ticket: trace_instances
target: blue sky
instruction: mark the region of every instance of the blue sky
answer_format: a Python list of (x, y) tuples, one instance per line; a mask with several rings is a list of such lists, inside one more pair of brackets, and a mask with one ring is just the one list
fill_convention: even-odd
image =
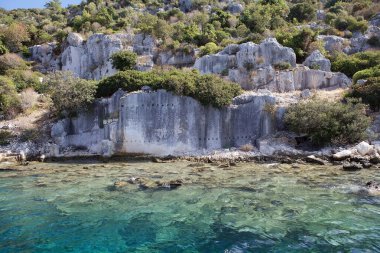
[[(0, 0), (0, 8), (3, 8), (8, 10), (20, 8), (43, 8), (45, 3), (49, 1), (47, 0)], [(65, 7), (70, 4), (78, 4), (82, 1), (80, 0), (61, 0), (63, 6)]]

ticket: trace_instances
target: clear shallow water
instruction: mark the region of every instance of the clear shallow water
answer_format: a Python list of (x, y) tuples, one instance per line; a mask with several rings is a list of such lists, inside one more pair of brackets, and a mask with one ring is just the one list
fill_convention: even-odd
[[(380, 196), (371, 196), (360, 192), (360, 186), (371, 180), (380, 181), (380, 169), (373, 169), (352, 173), (343, 172), (337, 167), (299, 165), (299, 168), (289, 165), (261, 165), (243, 162), (236, 167), (222, 168), (213, 165), (201, 166), (189, 166), (189, 162), (181, 162), (160, 164), (147, 162), (135, 163), (83, 164), (32, 164), (28, 166), (8, 166), (18, 171), (0, 171), (0, 252), (284, 252), (380, 252)], [(126, 180), (132, 177), (142, 177), (157, 180), (182, 179), (186, 184), (174, 190), (143, 190), (132, 184), (116, 190), (111, 187), (115, 181)]]

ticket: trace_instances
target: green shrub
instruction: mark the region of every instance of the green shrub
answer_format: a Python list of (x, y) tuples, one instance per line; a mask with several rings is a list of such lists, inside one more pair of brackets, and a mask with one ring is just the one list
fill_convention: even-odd
[(0, 113), (5, 115), (6, 118), (12, 118), (16, 116), (21, 110), (20, 100), (16, 90), (16, 88), (13, 82), (10, 78), (4, 76), (0, 76)]
[(339, 54), (332, 59), (332, 71), (339, 72), (343, 73), (350, 77), (351, 77), (357, 72), (361, 70), (371, 68), (376, 66), (380, 64), (380, 51), (368, 51), (364, 52), (360, 52), (352, 55)]
[(292, 67), (290, 63), (288, 62), (281, 62), (276, 64), (275, 63), (274, 68), (277, 70), (287, 70), (291, 68)]
[(0, 130), (0, 146), (2, 146), (10, 144), (11, 139), (14, 138), (14, 137), (11, 132), (3, 130)]
[(111, 56), (111, 58), (112, 66), (118, 70), (122, 71), (134, 69), (137, 63), (137, 54), (133, 52), (129, 51), (120, 51), (115, 53)]
[(309, 28), (304, 28), (300, 30), (299, 29), (295, 29), (283, 30), (276, 33), (276, 38), (279, 43), (287, 47), (291, 47), (295, 52), (297, 57), (297, 61), (302, 62), (306, 57), (309, 51), (312, 51), (312, 45), (315, 44), (316, 40), (318, 34)]
[(200, 47), (200, 56), (202, 56), (210, 54), (214, 54), (221, 50), (221, 48), (213, 42), (210, 42), (208, 43), (204, 46)]
[(361, 98), (362, 102), (368, 104), (372, 110), (376, 111), (380, 111), (380, 78), (379, 76), (377, 77), (372, 77), (367, 79), (367, 82), (361, 85), (355, 84), (357, 85), (353, 85), (350, 91), (347, 95), (347, 97), (357, 98)]
[(40, 88), (41, 84), (40, 79), (43, 75), (38, 72), (34, 72), (30, 70), (20, 70), (10, 69), (12, 70), (7, 70), (5, 73), (6, 76), (10, 77), (13, 81), (15, 85), (18, 92), (22, 91), (23, 89), (30, 88), (30, 87), (36, 90), (36, 91), (40, 91)]
[(1, 40), (0, 41), (0, 55), (3, 55), (9, 52), (8, 48), (3, 44)]
[(353, 82), (355, 83), (360, 79), (367, 79), (371, 77), (380, 77), (380, 65), (377, 66), (372, 68), (366, 69), (356, 72), (353, 76)]
[(51, 73), (46, 76), (44, 80), (47, 90), (50, 95), (53, 102), (54, 107), (58, 113), (62, 113), (69, 114), (74, 113), (80, 110), (86, 109), (86, 106), (92, 102), (93, 102), (96, 91), (97, 86), (95, 81), (81, 79), (76, 77), (70, 72), (58, 72)]
[(298, 3), (291, 7), (290, 10), (288, 17), (288, 20), (292, 21), (292, 20), (296, 19), (298, 22), (311, 21), (316, 18), (316, 9), (312, 4), (308, 3)]
[(200, 75), (197, 71), (179, 70), (173, 70), (162, 72), (155, 71), (143, 72), (132, 70), (129, 70), (120, 72), (110, 77), (104, 79), (99, 83), (96, 96), (99, 97), (105, 97), (110, 96), (119, 89), (122, 89), (129, 92), (140, 90), (144, 86), (150, 86), (153, 90), (161, 89), (165, 89), (179, 95), (189, 96), (196, 99), (205, 105), (211, 105), (217, 107), (225, 106), (230, 104), (233, 98), (241, 93), (241, 89), (239, 85), (225, 80), (215, 75)]
[(20, 57), (16, 54), (10, 53), (6, 53), (8, 54), (1, 55), (0, 58), (0, 74), (4, 75), (6, 71), (9, 70), (14, 69), (23, 70), (27, 69), (27, 65), (25, 61)]
[(318, 145), (323, 145), (331, 143), (337, 144), (354, 143), (365, 137), (365, 131), (370, 123), (369, 117), (365, 116), (365, 106), (359, 103), (355, 104), (349, 102), (344, 104), (339, 102), (331, 102), (323, 100), (317, 100), (315, 99), (301, 102), (290, 106), (285, 115), (285, 122), (289, 129), (299, 134), (305, 134), (310, 137), (313, 144)]

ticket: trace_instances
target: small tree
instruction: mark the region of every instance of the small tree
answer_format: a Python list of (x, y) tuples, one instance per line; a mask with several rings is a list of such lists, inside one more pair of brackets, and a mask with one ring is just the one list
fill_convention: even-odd
[(4, 114), (7, 118), (12, 118), (15, 116), (21, 111), (20, 100), (17, 93), (16, 88), (12, 80), (4, 76), (0, 76), (0, 113)]
[(93, 102), (96, 91), (97, 85), (95, 81), (81, 79), (76, 77), (70, 72), (59, 72), (57, 71), (46, 76), (44, 81), (53, 102), (54, 107), (58, 113), (70, 114), (85, 109), (87, 105)]
[(22, 47), (22, 43), (29, 41), (30, 41), (30, 37), (26, 26), (22, 23), (12, 23), (11, 25), (3, 27), (0, 27), (0, 37), (3, 37), (3, 40), (8, 49), (9, 49), (13, 52), (18, 52)]
[(363, 101), (361, 102), (368, 104), (372, 110), (376, 111), (380, 111), (380, 77), (370, 77), (366, 82), (366, 83), (359, 85), (354, 85), (351, 90), (347, 95), (348, 97), (359, 98)]
[(134, 69), (137, 63), (137, 54), (133, 52), (129, 51), (120, 51), (115, 53), (111, 56), (112, 66), (118, 70), (122, 71)]
[(358, 141), (365, 137), (365, 131), (368, 127), (370, 123), (370, 118), (365, 115), (365, 106), (359, 103), (355, 104), (349, 102), (345, 104), (338, 102), (327, 102), (329, 101), (315, 99), (291, 105), (288, 109), (285, 115), (285, 122), (290, 130), (300, 134), (305, 134), (309, 136), (313, 144), (322, 145), (333, 143), (338, 144), (353, 143)]

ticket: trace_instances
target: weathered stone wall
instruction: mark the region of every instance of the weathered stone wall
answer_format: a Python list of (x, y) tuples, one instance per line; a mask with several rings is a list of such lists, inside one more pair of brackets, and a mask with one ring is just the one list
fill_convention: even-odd
[[(351, 80), (343, 74), (323, 70), (329, 70), (330, 66), (330, 62), (321, 55), (316, 54), (306, 63), (316, 63), (320, 65), (322, 70), (310, 69), (304, 66), (297, 66), (295, 52), (290, 48), (284, 47), (278, 43), (274, 38), (264, 40), (261, 44), (255, 44), (250, 42), (239, 45), (230, 45), (220, 52), (216, 54), (204, 56), (196, 60), (194, 67), (204, 74), (210, 73), (226, 75), (231, 81), (239, 83), (243, 89), (248, 90), (268, 89), (273, 92), (289, 92), (297, 90), (310, 89), (333, 88), (347, 87), (351, 84)], [(290, 69), (281, 71), (275, 69), (278, 64), (289, 64)]]
[(162, 90), (150, 93), (140, 92), (124, 94), (121, 90), (110, 98), (97, 101), (92, 111), (82, 113), (76, 118), (62, 120), (54, 125), (52, 129), (52, 137), (61, 148), (74, 147), (88, 150), (95, 154), (109, 155), (117, 153), (142, 153), (160, 155), (188, 153), (232, 147), (238, 147), (250, 143), (254, 144), (258, 138), (274, 133), (277, 129), (276, 122), (276, 112), (267, 108), (274, 108), (276, 102), (274, 97), (266, 95), (243, 95), (236, 98), (231, 106), (220, 109), (202, 105), (191, 97), (176, 96), (169, 92)]
[(154, 64), (163, 65), (171, 65), (179, 67), (188, 66), (192, 66), (195, 60), (195, 56), (194, 52), (172, 52), (168, 51), (162, 52), (158, 52), (155, 39), (151, 36), (142, 34), (115, 34), (111, 35), (99, 34), (95, 34), (89, 37), (86, 42), (78, 33), (70, 33), (64, 45), (61, 49), (62, 53), (57, 55), (53, 51), (59, 51), (56, 44), (37, 45), (30, 48), (31, 55), (31, 59), (37, 63), (37, 69), (44, 73), (55, 70), (72, 71), (76, 76), (87, 79), (93, 79), (98, 80), (104, 77), (112, 75), (117, 72), (112, 66), (110, 59), (113, 53), (123, 50), (127, 50), (135, 52), (138, 56), (136, 69), (143, 71), (149, 70), (153, 68)]

